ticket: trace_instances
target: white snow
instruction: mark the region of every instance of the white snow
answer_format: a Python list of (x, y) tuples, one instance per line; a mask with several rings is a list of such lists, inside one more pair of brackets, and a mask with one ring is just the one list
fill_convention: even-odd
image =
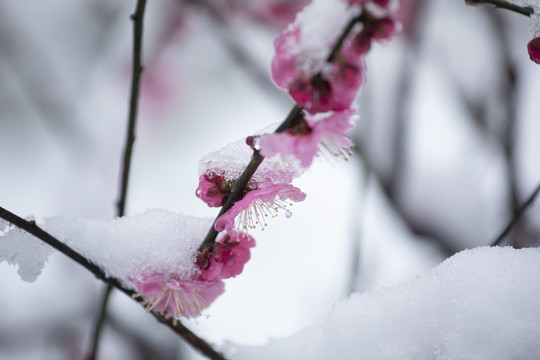
[[(253, 151), (246, 143), (244, 139), (231, 143), (220, 149), (204, 156), (199, 163), (199, 176), (210, 171), (221, 170), (225, 172), (223, 175), (227, 181), (234, 181), (238, 179), (250, 161)], [(274, 184), (289, 183), (295, 178), (299, 177), (305, 170), (300, 165), (299, 161), (292, 157), (273, 156), (275, 157), (265, 159), (251, 178), (258, 183), (267, 183), (269, 182)], [(270, 131), (265, 131), (262, 134)]]
[[(154, 273), (175, 274), (175, 276), (188, 278), (196, 270), (194, 265), (196, 251), (211, 225), (211, 219), (193, 217), (156, 208), (135, 216), (112, 219), (100, 218), (75, 218), (53, 217), (44, 220), (41, 227), (103, 269), (107, 276), (114, 277), (120, 280), (129, 287), (133, 287), (130, 281)], [(52, 250), (48, 245), (21, 230), (14, 228), (0, 238), (0, 258), (18, 266), (22, 280), (34, 281), (40, 273), (45, 261)]]
[(46, 220), (43, 227), (52, 234), (102, 268), (108, 276), (114, 277), (122, 281), (125, 285), (130, 286), (130, 279), (137, 279), (141, 276), (155, 273), (174, 274), (179, 277), (188, 278), (196, 270), (194, 265), (196, 250), (202, 241), (212, 223), (210, 218), (199, 218), (161, 209), (154, 209), (138, 215), (114, 219), (92, 218), (69, 219), (57, 217)]
[(300, 42), (297, 49), (298, 53), (302, 56), (301, 63), (304, 63), (307, 71), (321, 67), (329, 53), (331, 47), (338, 38), (349, 19), (356, 15), (357, 7), (349, 7), (345, 0), (314, 0), (299, 13), (296, 18), (295, 25), (300, 27)]
[(29, 282), (34, 282), (40, 274), (49, 256), (53, 251), (51, 247), (44, 243), (25, 231), (10, 225), (6, 222), (0, 219), (0, 263), (4, 261), (17, 267), (17, 271), (22, 280)]
[(464, 251), (447, 260), (430, 272), (409, 283), (371, 293), (357, 293), (335, 305), (324, 322), (306, 329), (288, 338), (272, 340), (266, 346), (238, 347), (229, 344), (227, 351), (230, 359), (365, 359), (397, 359), (401, 360), (466, 359), (484, 360), (499, 359), (534, 359), (540, 354), (540, 281), (540, 251), (536, 249), (489, 248), (485, 247)]

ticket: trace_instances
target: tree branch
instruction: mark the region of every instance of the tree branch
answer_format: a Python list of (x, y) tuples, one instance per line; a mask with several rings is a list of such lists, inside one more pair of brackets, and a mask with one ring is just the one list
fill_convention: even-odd
[(492, 244), (492, 246), (496, 246), (500, 245), (509, 232), (520, 219), (524, 213), (527, 208), (531, 205), (540, 191), (540, 183), (533, 192), (521, 207), (517, 211), (507, 226)]
[[(33, 221), (28, 221), (0, 206), (0, 218), (5, 220), (36, 237), (42, 241), (70, 258), (82, 266), (94, 275), (98, 279), (119, 290), (137, 302), (141, 303), (145, 300), (136, 292), (123, 286), (118, 279), (107, 276), (102, 269), (68, 246), (41, 228)], [(225, 360), (225, 358), (207, 343), (189, 330), (178, 320), (164, 317), (158, 313), (151, 311), (151, 314), (160, 322), (167, 326), (203, 354), (213, 360)]]
[(121, 183), (120, 197), (117, 204), (117, 213), (118, 217), (123, 216), (125, 211), (128, 184), (133, 146), (135, 139), (135, 127), (137, 115), (140, 84), (140, 78), (143, 70), (141, 57), (142, 57), (143, 18), (146, 4), (146, 0), (138, 0), (135, 11), (131, 16), (134, 25), (133, 30), (134, 43), (133, 50), (132, 83), (131, 81), (131, 94), (129, 108), (129, 117), (123, 161), (123, 167)]
[[(137, 114), (141, 74), (143, 69), (142, 64), (142, 54), (143, 22), (146, 5), (146, 0), (137, 0), (135, 12), (130, 16), (133, 23), (133, 60), (132, 69), (131, 90), (126, 141), (122, 166), (122, 171), (120, 195), (117, 205), (117, 216), (122, 217), (125, 212), (128, 185), (134, 141), (135, 141), (135, 129)], [(91, 351), (87, 360), (95, 360), (98, 352), (101, 332), (107, 315), (107, 311), (109, 296), (113, 289), (110, 285), (106, 285), (99, 310), (96, 318), (94, 330), (92, 334), (92, 340)]]
[(471, 5), (482, 4), (489, 4), (493, 5), (498, 8), (505, 9), (529, 17), (534, 14), (534, 9), (529, 6), (519, 6), (508, 2), (503, 0), (465, 0), (467, 4)]

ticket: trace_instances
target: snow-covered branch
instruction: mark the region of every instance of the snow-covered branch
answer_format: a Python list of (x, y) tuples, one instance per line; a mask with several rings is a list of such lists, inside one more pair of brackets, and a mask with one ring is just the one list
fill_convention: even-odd
[[(138, 292), (126, 286), (126, 279), (120, 280), (119, 278), (112, 276), (111, 271), (106, 271), (101, 267), (97, 265), (65, 243), (65, 241), (61, 241), (37, 225), (35, 221), (28, 221), (0, 206), (0, 218), (14, 225), (18, 228), (34, 236), (79, 264), (90, 272), (98, 279), (112, 287), (122, 292), (137, 302), (145, 306), (147, 302), (143, 297), (139, 296)], [(178, 320), (171, 318), (167, 318), (158, 312), (150, 310), (148, 311), (160, 322), (166, 325), (183, 338), (190, 344), (211, 359), (220, 360), (224, 359), (222, 355), (216, 351), (207, 343), (188, 329)], [(81, 223), (78, 228), (76, 224), (65, 224), (63, 220), (53, 219), (49, 222), (49, 226), (56, 226), (59, 231), (63, 231), (67, 238), (74, 235), (79, 231), (88, 231), (88, 225)], [(70, 240), (88, 251), (98, 251), (103, 250), (101, 256), (107, 256), (112, 250), (102, 245), (105, 243), (98, 241), (86, 241), (84, 239), (80, 241)], [(110, 224), (104, 223), (100, 226), (94, 222), (89, 225), (95, 228), (98, 225), (98, 231), (109, 228), (118, 235), (118, 230), (110, 228)], [(125, 267), (125, 261), (121, 261), (117, 268), (118, 269)], [(94, 236), (105, 236), (102, 234), (94, 233)], [(156, 216), (163, 217), (163, 213)], [(9, 234), (1, 234), (4, 236), (9, 236)], [(3, 242), (6, 239), (0, 238)], [(108, 236), (106, 242), (109, 242)], [(126, 239), (128, 242), (132, 239)], [(99, 257), (97, 253), (95, 257)]]

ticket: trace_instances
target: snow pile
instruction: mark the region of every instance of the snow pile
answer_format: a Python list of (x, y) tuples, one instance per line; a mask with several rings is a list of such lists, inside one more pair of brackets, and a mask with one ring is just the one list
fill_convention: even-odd
[[(72, 219), (57, 217), (46, 219), (40, 226), (52, 235), (72, 248), (103, 269), (107, 276), (117, 278), (130, 288), (134, 288), (131, 281), (139, 279), (143, 275), (158, 273), (169, 275), (174, 274), (176, 278), (188, 278), (196, 271), (195, 256), (197, 249), (212, 223), (211, 219), (198, 218), (164, 210), (150, 210), (142, 214), (114, 219), (92, 218), (82, 218)], [(34, 281), (40, 273), (46, 259), (52, 250), (48, 245), (21, 230), (14, 228), (9, 228), (0, 239), (0, 261), (5, 259), (12, 264), (17, 264), (22, 280)]]
[(197, 249), (212, 223), (212, 219), (195, 217), (160, 209), (154, 209), (135, 216), (112, 219), (81, 218), (77, 219), (53, 218), (46, 220), (43, 226), (46, 230), (102, 268), (108, 276), (114, 277), (122, 281), (126, 285), (133, 288), (130, 279), (136, 280), (145, 274), (161, 273), (166, 275), (175, 274), (177, 278), (189, 278), (195, 271), (195, 255)]
[(369, 360), (391, 359), (408, 360), (461, 359), (490, 360), (495, 359), (536, 359), (540, 353), (540, 276), (540, 251), (536, 249), (489, 248), (485, 247), (462, 252), (447, 260), (429, 273), (408, 284), (386, 289), (373, 293), (353, 294), (350, 298), (335, 305), (323, 323), (304, 330), (289, 338), (274, 340), (264, 347), (228, 347), (228, 357), (236, 359), (358, 359)]
[(6, 222), (0, 219), (0, 263), (4, 261), (12, 265), (17, 266), (17, 271), (23, 281), (34, 282), (40, 274), (47, 260), (49, 255), (53, 252), (52, 248), (25, 231), (10, 225)]

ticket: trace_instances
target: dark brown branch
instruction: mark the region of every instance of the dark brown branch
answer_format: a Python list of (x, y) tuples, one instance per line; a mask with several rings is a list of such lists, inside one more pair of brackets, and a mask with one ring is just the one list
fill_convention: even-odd
[(108, 303), (113, 287), (110, 285), (105, 285), (104, 291), (97, 314), (95, 319), (94, 328), (92, 333), (91, 344), (91, 350), (87, 360), (95, 360), (97, 356), (99, 350), (99, 346), (101, 337), (101, 333), (107, 316), (107, 311)]
[(121, 183), (120, 197), (117, 204), (117, 213), (118, 217), (124, 216), (126, 200), (133, 147), (135, 139), (135, 127), (137, 115), (140, 84), (140, 78), (143, 70), (142, 63), (142, 46), (143, 24), (143, 18), (146, 4), (146, 0), (138, 0), (135, 12), (131, 16), (134, 25), (133, 30), (134, 41), (133, 52), (132, 80), (131, 85), (131, 94), (129, 108), (128, 126), (127, 130), (126, 141), (123, 160), (123, 167)]
[(364, 10), (361, 14), (353, 18), (348, 22), (343, 31), (340, 35), (328, 56), (326, 60), (329, 63), (333, 62), (338, 53), (342, 46), (346, 38), (349, 34), (355, 25), (361, 21), (369, 18), (369, 15), (366, 16), (367, 13)]
[(517, 211), (507, 226), (492, 244), (492, 246), (496, 246), (500, 245), (503, 240), (514, 226), (520, 219), (526, 210), (533, 202), (540, 191), (540, 183), (533, 192)]
[(190, 344), (198, 350), (204, 355), (213, 360), (227, 360), (222, 354), (218, 352), (210, 345), (192, 332), (178, 321), (170, 318), (166, 318), (154, 312), (150, 313), (160, 322), (164, 324), (173, 330), (177, 334), (186, 340)]
[(507, 2), (503, 0), (466, 0), (466, 3), (473, 5), (476, 4), (489, 4), (501, 9), (505, 9), (526, 16), (531, 17), (534, 13), (534, 9), (529, 6), (520, 6)]
[[(118, 279), (106, 276), (103, 270), (67, 245), (62, 242), (41, 228), (33, 221), (28, 221), (5, 209), (0, 206), (0, 218), (5, 220), (36, 237), (42, 241), (70, 258), (91, 272), (95, 277), (122, 292), (140, 304), (143, 300), (136, 292), (123, 286)], [(208, 344), (185, 327), (180, 321), (172, 319), (165, 318), (158, 313), (150, 312), (157, 320), (170, 328), (176, 333), (181, 336), (192, 346), (205, 355), (214, 360), (224, 360), (225, 358)]]

